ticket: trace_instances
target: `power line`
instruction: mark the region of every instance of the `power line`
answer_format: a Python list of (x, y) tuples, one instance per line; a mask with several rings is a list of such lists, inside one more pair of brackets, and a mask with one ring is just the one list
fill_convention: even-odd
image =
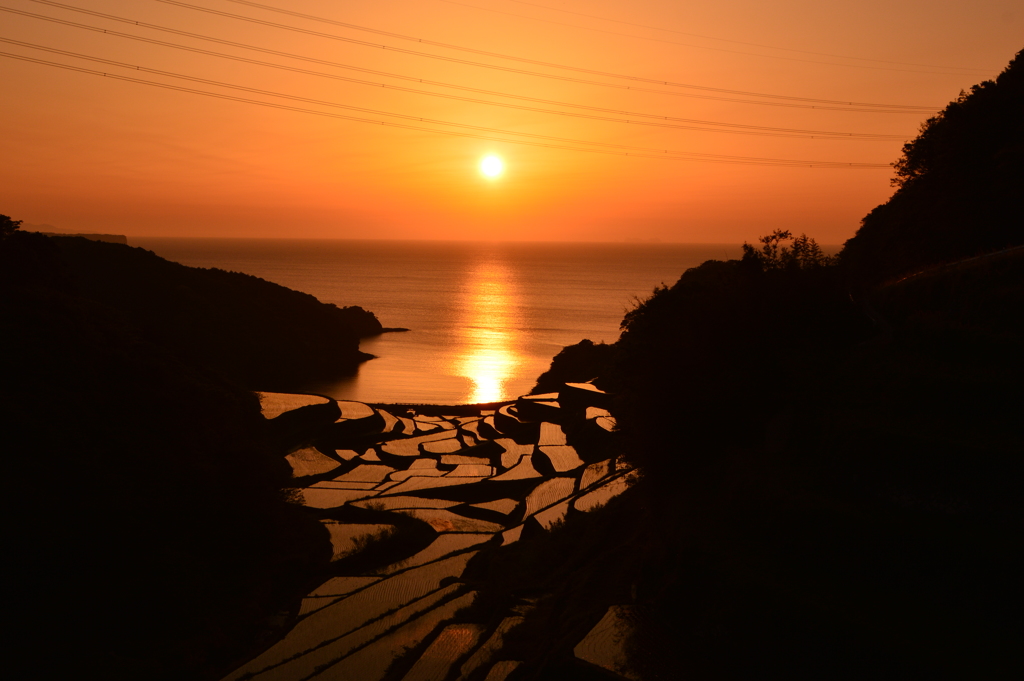
[[(812, 55), (896, 65), (911, 66), (932, 69), (940, 69), (987, 74), (988, 70), (969, 67), (943, 66), (859, 57), (781, 47), (751, 42), (728, 39), (604, 17), (520, 0), (507, 0), (518, 4), (625, 25), (711, 40), (755, 47)], [(595, 28), (527, 16), (452, 0), (438, 0), (439, 2), (471, 8), (483, 11), (529, 19), (535, 21), (639, 39), (698, 48), (760, 57), (829, 65), (915, 73), (937, 73), (934, 71), (916, 71), (851, 64), (843, 64), (736, 51), (664, 40), (656, 38), (619, 33)]]
[[(586, 79), (531, 71), (405, 49), (277, 23), (179, 3), (173, 3), (208, 13), (322, 38), (448, 62), (566, 82), (572, 82), (615, 89), (734, 103), (793, 108), (869, 113), (908, 113), (918, 115), (925, 113), (934, 113), (935, 109), (926, 108), (901, 110), (889, 109), (853, 108), (849, 106), (837, 106), (735, 99), (715, 96), (664, 90), (596, 81)], [(125, 19), (93, 10), (89, 10), (49, 0), (30, 0), (37, 3), (149, 28), (157, 28), (153, 25), (139, 21)], [(161, 3), (170, 0), (156, 0)]]
[[(737, 91), (622, 75), (493, 53), (359, 26), (238, 0), (228, 0), (317, 21), (415, 42), (505, 59), (579, 72), (676, 87), (757, 97), (768, 97), (787, 101), (783, 102), (744, 100), (676, 92), (616, 84), (524, 70), (404, 49), (344, 37), (198, 6), (174, 0), (155, 0), (163, 3), (248, 22), (330, 39), (450, 62), (544, 78), (620, 89), (748, 104), (870, 113), (899, 113), (920, 115), (934, 113), (939, 107), (907, 105), (875, 104), (806, 98)], [(31, 0), (40, 3), (79, 11), (83, 10), (48, 0)], [(100, 13), (87, 12), (101, 17)]]
[[(438, 124), (491, 133), (487, 134), (436, 129), (404, 123), (377, 120), (252, 99), (105, 72), (1, 51), (1, 56), (53, 67), (140, 84), (243, 103), (339, 119), (451, 136), (464, 137), (529, 146), (622, 156), (737, 164), (838, 169), (881, 169), (891, 167), (885, 164), (826, 162), (719, 155), (690, 152), (671, 152), (655, 150), (632, 152), (569, 146), (569, 144), (583, 144), (630, 149), (629, 145), (615, 145), (524, 133), (446, 122), (436, 122), (430, 119), (382, 112), (373, 112), (421, 122)], [(297, 97), (160, 71), (136, 67), (98, 58), (78, 56), (93, 61), (109, 63), (119, 66), (243, 91), (367, 112), (372, 110)], [(494, 134), (514, 135), (564, 143), (560, 144), (494, 137)], [(72, 55), (72, 53), (54, 48), (35, 47), (49, 52)], [(0, 38), (3, 42), (26, 45), (20, 41)]]
[[(404, 40), (416, 42), (476, 54), (525, 63), (633, 81), (744, 96), (760, 97), (825, 104), (907, 109), (912, 108), (927, 109), (930, 113), (935, 109), (931, 107), (919, 107), (907, 105), (874, 104), (858, 102), (848, 102), (741, 91), (694, 85), (630, 75), (619, 74), (543, 61), (460, 46), (357, 25), (275, 7), (250, 0), (226, 0), (234, 3), (301, 18)], [(205, 11), (211, 11), (204, 8), (177, 0), (156, 0), (160, 2)]]
[[(63, 25), (152, 44), (245, 63), (348, 82), (423, 95), (540, 113), (628, 124), (676, 129), (789, 138), (871, 141), (890, 141), (904, 139), (905, 136), (864, 133), (852, 133), (805, 130), (734, 124), (632, 112), (526, 97), (369, 70), (232, 42), (227, 43), (234, 46), (362, 71), (424, 83), (517, 99), (674, 122), (666, 123), (633, 120), (538, 108), (433, 92), (369, 81), (258, 60), (100, 28), (66, 20), (0, 6), (0, 10)], [(228, 41), (187, 33), (191, 37), (223, 43)], [(176, 29), (160, 28), (165, 31), (179, 33)]]
[[(48, 47), (8, 38), (0, 37), (0, 42), (12, 44), (71, 57), (204, 84), (311, 104), (392, 117), (495, 134), (504, 134), (564, 143), (580, 144), (620, 149), (629, 149), (647, 153), (660, 153), (672, 155), (692, 152), (678, 152), (670, 150), (612, 143), (597, 142), (530, 133), (517, 132), (483, 126), (453, 122), (385, 111), (276, 92), (156, 69), (83, 54), (58, 48)], [(780, 161), (784, 159), (770, 159)]]

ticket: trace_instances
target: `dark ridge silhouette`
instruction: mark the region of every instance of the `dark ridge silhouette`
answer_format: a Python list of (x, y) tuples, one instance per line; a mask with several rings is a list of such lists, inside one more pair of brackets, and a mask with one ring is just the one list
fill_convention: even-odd
[(997, 79), (976, 85), (922, 125), (920, 136), (904, 145), (902, 157), (894, 163), (896, 194), (866, 215), (858, 233), (846, 243), (842, 257), (854, 281), (869, 286), (939, 264), (1024, 244), (1024, 60), (1019, 52)]
[(6, 215), (0, 215), (0, 240), (5, 239), (22, 226), (23, 222), (22, 220), (15, 220)]
[(594, 343), (587, 338), (574, 345), (565, 347), (553, 358), (549, 370), (541, 374), (531, 392), (537, 394), (556, 392), (567, 382), (584, 382), (594, 379), (598, 379), (597, 385), (601, 386), (599, 377), (605, 374), (613, 356), (613, 346), (605, 343)]
[(94, 241), (98, 241), (128, 245), (128, 241), (125, 235), (104, 234), (92, 233), (68, 233), (46, 232), (41, 232), (44, 236), (79, 237)]
[(1018, 388), (1024, 376), (1024, 336), (1016, 310), (1024, 308), (1024, 260), (1020, 254), (886, 287), (874, 302), (887, 327), (879, 327), (846, 297), (839, 268), (758, 270), (742, 262), (704, 263), (627, 315), (609, 385), (621, 395), (615, 411), (633, 459), (642, 466), (644, 496), (655, 531), (637, 540), (650, 566), (638, 584), (639, 623), (634, 641), (634, 660), (643, 671), (668, 678), (682, 670), (699, 678), (862, 678), (879, 675), (960, 678), (973, 672), (993, 678), (1018, 665), (1013, 642), (1021, 633), (1012, 611), (1022, 603), (1017, 575), (1020, 569), (1024, 439), (1015, 425), (1024, 406)]
[(29, 224), (19, 220), (17, 221), (22, 229), (27, 232), (31, 231), (40, 233), (46, 236), (76, 236), (85, 238), (96, 241), (102, 241), (127, 245), (127, 237), (123, 235), (91, 233), (74, 233), (60, 230), (52, 225), (44, 224)]
[[(621, 448), (643, 473), (642, 481), (603, 515), (584, 514), (559, 530), (476, 559), (467, 575), (480, 586), (483, 604), (524, 593), (546, 593), (555, 611), (540, 630), (518, 631), (502, 654), (536, 661), (538, 649), (545, 651), (537, 679), (566, 678), (576, 667), (557, 645), (594, 625), (609, 603), (628, 604), (631, 612), (630, 663), (643, 678), (813, 679), (1013, 677), (1022, 669), (1016, 646), (1022, 632), (1016, 613), (1024, 602), (1018, 576), (1024, 568), (1020, 487), (1024, 479), (1024, 437), (1017, 426), (1024, 404), (1018, 387), (1024, 378), (1024, 317), (1011, 311), (1024, 308), (1024, 250), (972, 261), (880, 288), (872, 299), (874, 317), (848, 296), (843, 271), (833, 261), (793, 257), (792, 238), (777, 232), (760, 239), (775, 255), (748, 246), (743, 261), (709, 262), (687, 271), (674, 286), (659, 289), (624, 318), (622, 337), (603, 358), (571, 368), (588, 375), (600, 369), (604, 388), (615, 391)], [(565, 349), (558, 357), (592, 358), (588, 342)], [(556, 358), (549, 376), (567, 364)]]
[(79, 294), (118, 311), (153, 342), (168, 347), (187, 361), (215, 370), (250, 389), (291, 390), (312, 378), (321, 379), (353, 374), (358, 364), (372, 356), (358, 351), (359, 338), (381, 333), (382, 327), (373, 314), (358, 307), (341, 308), (319, 302), (315, 297), (245, 274), (213, 269), (194, 268), (167, 261), (144, 249), (57, 235), (51, 239), (58, 249), (61, 266)]
[[(10, 482), (9, 576), (19, 621), (11, 635), (12, 668), (40, 671), (28, 674), (71, 678), (83, 669), (97, 669), (108, 679), (216, 679), (234, 667), (242, 654), (268, 639), (326, 571), (332, 552), (327, 531), (303, 509), (285, 502), (292, 472), (284, 457), (286, 448), (316, 435), (294, 419), (283, 426), (264, 420), (256, 396), (209, 365), (217, 355), (185, 352), (177, 342), (198, 346), (214, 334), (186, 316), (184, 305), (205, 297), (206, 320), (218, 309), (229, 320), (241, 320), (245, 309), (270, 317), (246, 322), (249, 329), (274, 322), (275, 310), (296, 304), (301, 311), (285, 318), (299, 324), (346, 316), (344, 312), (250, 277), (179, 267), (136, 248), (21, 232), (16, 221), (0, 215), (0, 430)], [(200, 339), (171, 328), (177, 318)], [(43, 636), (55, 655), (38, 657)], [(310, 423), (335, 420), (337, 413), (319, 414)], [(271, 300), (260, 305), (248, 301), (266, 292)], [(251, 345), (278, 358), (259, 338)]]
[[(641, 468), (642, 479), (616, 506), (616, 530), (600, 534), (604, 520), (586, 516), (575, 521), (570, 547), (549, 548), (542, 575), (517, 567), (511, 549), (475, 566), (496, 595), (506, 580), (525, 592), (547, 590), (560, 612), (586, 613), (596, 585), (629, 584), (632, 591), (611, 601), (631, 608), (630, 665), (645, 679), (715, 679), (1014, 678), (1024, 673), (1019, 651), (1024, 563), (1024, 431), (1019, 427), (1024, 401), (1024, 249), (1020, 249), (1021, 113), (1019, 55), (996, 83), (981, 84), (930, 123), (897, 166), (898, 188), (890, 202), (872, 212), (836, 261), (823, 256), (810, 238), (778, 230), (745, 247), (743, 260), (706, 262), (637, 305), (623, 320), (620, 340), (598, 359), (587, 342), (561, 351), (548, 374), (597, 375), (611, 393), (623, 453)], [(552, 618), (549, 630), (520, 636), (550, 652), (538, 678), (556, 679), (569, 661), (547, 642), (571, 635), (571, 618)], [(517, 552), (541, 551), (542, 544), (521, 543)]]

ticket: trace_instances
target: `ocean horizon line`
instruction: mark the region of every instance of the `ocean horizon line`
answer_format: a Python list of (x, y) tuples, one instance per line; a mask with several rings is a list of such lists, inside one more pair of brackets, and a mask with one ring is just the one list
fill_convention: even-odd
[[(527, 240), (505, 239), (426, 239), (404, 238), (378, 238), (374, 239), (339, 237), (296, 237), (224, 236), (192, 236), (148, 235), (144, 236), (125, 234), (127, 238), (146, 239), (185, 239), (233, 241), (311, 241), (385, 243), (436, 243), (483, 244), (556, 244), (572, 245), (583, 244), (608, 244), (665, 245), (740, 246), (744, 242), (714, 241), (669, 241), (661, 239), (586, 240)], [(69, 236), (78, 232), (67, 232)]]

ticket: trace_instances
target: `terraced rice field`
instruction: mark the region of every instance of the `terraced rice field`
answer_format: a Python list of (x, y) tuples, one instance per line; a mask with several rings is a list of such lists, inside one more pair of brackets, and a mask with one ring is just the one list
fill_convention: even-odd
[(291, 466), (295, 477), (301, 477), (317, 475), (332, 471), (339, 467), (340, 463), (336, 460), (323, 454), (310, 446), (291, 453), (286, 457), (288, 462)]
[(391, 530), (394, 526), (388, 525), (344, 523), (329, 520), (323, 522), (330, 534), (334, 553), (333, 560), (337, 560), (356, 551), (359, 546), (359, 539), (380, 534)]
[(631, 673), (626, 664), (624, 633), (629, 615), (628, 609), (621, 606), (612, 606), (581, 642), (575, 647), (574, 652), (577, 657), (611, 672), (639, 681), (639, 677)]
[[(320, 511), (333, 542), (337, 573), (304, 598), (293, 627), (281, 640), (225, 677), (225, 681), (319, 679), (437, 681), (501, 681), (522, 664), (502, 654), (505, 639), (532, 606), (521, 603), (487, 625), (460, 620), (458, 613), (473, 604), (476, 594), (461, 578), (470, 560), (480, 552), (492, 551), (600, 506), (629, 487), (630, 469), (617, 461), (613, 445), (614, 419), (604, 408), (608, 396), (590, 385), (567, 387), (567, 401), (560, 402), (559, 393), (523, 398), (493, 411), (446, 416), (342, 401), (336, 436), (288, 455), (303, 503)], [(412, 523), (428, 538), (391, 563), (368, 566), (358, 561), (360, 551), (371, 553), (367, 536), (385, 537)], [(261, 394), (266, 414), (323, 401), (315, 396)], [(594, 657), (594, 641), (606, 635), (604, 629), (576, 645), (581, 655)], [(595, 658), (594, 663), (611, 671), (615, 665)]]
[(325, 397), (317, 395), (263, 392), (258, 392), (257, 395), (260, 401), (261, 409), (265, 418), (270, 419), (274, 418), (285, 412), (311, 405), (328, 403), (329, 399)]

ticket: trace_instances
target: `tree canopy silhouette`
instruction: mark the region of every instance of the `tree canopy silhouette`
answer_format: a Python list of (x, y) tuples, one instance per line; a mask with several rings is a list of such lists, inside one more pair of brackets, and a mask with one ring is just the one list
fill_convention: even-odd
[(0, 215), (0, 239), (4, 239), (11, 234), (21, 226), (22, 222), (21, 220), (14, 220), (6, 215)]
[(867, 215), (856, 235), (847, 241), (841, 257), (854, 281), (869, 286), (934, 265), (1024, 244), (1024, 202), (1021, 197), (1024, 186), (1024, 60), (1019, 52), (995, 81), (981, 82), (949, 104), (942, 112), (922, 124), (918, 137), (904, 145), (902, 156), (894, 164), (894, 195)]
[[(805, 234), (795, 238), (789, 230), (776, 229), (773, 233), (761, 237), (757, 240), (762, 245), (760, 250), (745, 242), (742, 247), (743, 251), (742, 261), (749, 266), (756, 265), (762, 270), (783, 269), (802, 269), (832, 265), (837, 262), (837, 257), (825, 255), (816, 241)], [(791, 245), (787, 246), (782, 244), (792, 241)]]

